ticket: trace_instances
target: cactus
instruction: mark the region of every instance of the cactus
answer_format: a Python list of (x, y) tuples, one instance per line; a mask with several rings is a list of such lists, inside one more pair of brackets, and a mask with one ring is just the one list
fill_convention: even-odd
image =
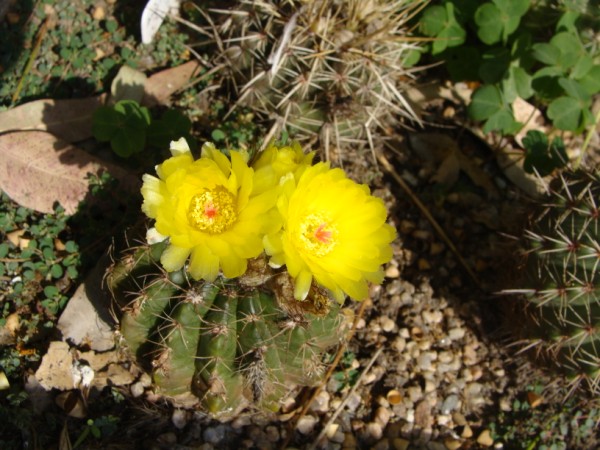
[(322, 0), (314, 1), (241, 1), (220, 2), (212, 9), (204, 5), (197, 7), (205, 21), (197, 26), (210, 38), (203, 42), (214, 55), (211, 60), (216, 72), (226, 74), (224, 79), (237, 96), (235, 104), (249, 107), (274, 121), (273, 135), (284, 128), (297, 140), (314, 140), (318, 136), (328, 158), (330, 143), (340, 148), (358, 143), (369, 143), (373, 148), (374, 130), (397, 122), (399, 116), (419, 122), (403, 94), (415, 71), (412, 67), (418, 60), (420, 52), (417, 40), (411, 39), (409, 21), (426, 2), (406, 0), (387, 1), (383, 0), (353, 1)]
[(126, 347), (142, 368), (152, 373), (156, 392), (180, 405), (191, 406), (201, 403), (208, 412), (217, 417), (231, 415), (250, 404), (267, 411), (278, 410), (279, 402), (290, 388), (296, 385), (312, 385), (319, 381), (324, 369), (324, 351), (342, 340), (344, 325), (338, 304), (330, 304), (315, 287), (306, 302), (293, 300), (293, 288), (286, 272), (273, 272), (261, 257), (251, 261), (250, 268), (244, 276), (234, 280), (217, 278), (213, 283), (188, 279), (183, 269), (169, 274), (160, 266), (159, 262), (165, 243), (139, 246), (114, 264), (107, 276), (107, 284), (122, 313), (120, 331)]
[(550, 198), (525, 235), (529, 244), (525, 273), (529, 283), (526, 289), (508, 291), (525, 294), (531, 314), (531, 325), (528, 329), (529, 339), (538, 344), (546, 358), (551, 360), (571, 378), (574, 385), (585, 382), (595, 394), (600, 393), (600, 276), (597, 272), (600, 260), (600, 211), (597, 201), (600, 197), (600, 176), (577, 171), (563, 174), (556, 180), (558, 185), (550, 189)]

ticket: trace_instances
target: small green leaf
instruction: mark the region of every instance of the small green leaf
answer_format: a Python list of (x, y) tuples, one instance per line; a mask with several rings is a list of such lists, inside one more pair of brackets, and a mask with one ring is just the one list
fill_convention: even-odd
[(590, 69), (584, 76), (578, 80), (581, 86), (587, 94), (591, 95), (595, 95), (600, 92), (600, 65), (593, 65)]
[(503, 23), (501, 19), (502, 13), (493, 3), (485, 3), (476, 10), (474, 19), (478, 27), (477, 34), (481, 41), (488, 45), (492, 45), (500, 41), (502, 37), (503, 27)]
[(468, 107), (469, 115), (475, 120), (485, 120), (491, 117), (491, 116), (504, 108), (504, 102), (500, 90), (494, 85), (484, 85), (476, 90), (473, 94), (471, 102)]
[(420, 31), (425, 35), (431, 37), (437, 36), (444, 28), (447, 20), (446, 9), (440, 5), (436, 5), (426, 8), (419, 23)]
[(565, 78), (562, 78), (558, 80), (559, 85), (563, 88), (567, 95), (581, 101), (582, 105), (587, 103), (591, 100), (590, 96), (580, 83), (574, 80)]
[(167, 148), (171, 141), (179, 139), (181, 137), (188, 137), (192, 126), (191, 122), (187, 116), (181, 112), (173, 109), (168, 109), (160, 119), (153, 122), (147, 133), (148, 139), (148, 144), (154, 147), (161, 148)]
[(97, 140), (101, 142), (108, 142), (124, 120), (124, 116), (112, 108), (107, 106), (101, 106), (94, 112), (92, 120), (92, 133)]
[(58, 264), (53, 264), (50, 269), (50, 274), (53, 278), (57, 279), (62, 277), (64, 272), (62, 266)]
[(489, 133), (493, 131), (499, 131), (505, 134), (513, 134), (517, 132), (523, 125), (515, 120), (512, 111), (507, 108), (498, 111), (491, 116), (486, 122), (483, 128), (484, 133)]
[(78, 251), (78, 246), (76, 242), (71, 240), (70, 240), (65, 243), (65, 250), (69, 253), (74, 253)]
[(548, 108), (547, 113), (548, 117), (553, 121), (554, 126), (562, 130), (575, 131), (579, 128), (582, 120), (582, 109), (578, 100), (572, 97), (562, 96), (551, 102)]
[(560, 48), (548, 43), (537, 43), (539, 44), (534, 44), (532, 48), (533, 52), (533, 57), (540, 62), (549, 65), (553, 65), (557, 64), (561, 56)]
[(421, 19), (420, 23), (421, 31), (427, 36), (434, 37), (435, 39), (432, 44), (432, 54), (435, 55), (443, 52), (446, 48), (458, 46), (463, 44), (466, 36), (466, 32), (462, 26), (457, 22), (454, 13), (454, 5), (450, 2), (446, 2), (445, 7), (438, 5), (432, 6), (426, 9)]
[(560, 58), (555, 64), (562, 68), (565, 71), (572, 68), (578, 61), (582, 57), (586, 54), (585, 50), (582, 45), (577, 36), (569, 32), (561, 32), (552, 37), (550, 44), (560, 50)]
[(49, 299), (51, 299), (59, 295), (60, 291), (57, 287), (53, 285), (49, 285), (44, 288), (44, 295)]
[(114, 135), (111, 141), (111, 146), (113, 150), (117, 155), (125, 158), (140, 152), (144, 149), (146, 142), (146, 130), (132, 129), (130, 130), (123, 130)]
[(0, 258), (5, 258), (7, 255), (9, 251), (9, 247), (7, 243), (1, 243), (0, 246)]
[(222, 130), (218, 129), (214, 129), (211, 134), (212, 139), (217, 142), (223, 141), (224, 140), (226, 136), (224, 132)]
[(563, 141), (559, 137), (554, 138), (550, 146), (547, 136), (543, 133), (537, 130), (530, 130), (523, 139), (522, 142), (525, 149), (524, 170), (529, 173), (537, 172), (540, 176), (544, 176), (548, 175), (558, 168), (564, 167), (568, 160)]

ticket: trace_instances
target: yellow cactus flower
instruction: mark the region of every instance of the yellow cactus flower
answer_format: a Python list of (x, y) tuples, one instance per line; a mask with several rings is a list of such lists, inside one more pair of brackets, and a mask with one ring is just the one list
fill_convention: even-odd
[(252, 165), (254, 169), (261, 177), (261, 181), (265, 186), (257, 186), (258, 191), (269, 188), (274, 185), (279, 184), (281, 178), (289, 174), (292, 174), (297, 177), (302, 173), (302, 171), (311, 165), (315, 152), (305, 154), (297, 141), (293, 141), (289, 146), (277, 147), (272, 143), (263, 151)]
[(382, 265), (392, 258), (391, 243), (396, 236), (395, 229), (386, 223), (387, 212), (382, 200), (371, 195), (367, 186), (358, 184), (347, 178), (342, 169), (330, 169), (328, 163), (319, 163), (306, 169), (297, 180), (293, 177), (287, 177), (278, 201), (278, 208), (283, 220), (282, 229), (265, 237), (265, 250), (271, 256), (270, 264), (275, 267), (286, 265), (288, 271), (295, 281), (295, 299), (305, 300), (314, 279), (320, 285), (330, 290), (337, 301), (342, 302), (345, 294), (356, 300), (362, 300), (368, 296), (368, 282), (381, 283), (383, 279)]
[(156, 168), (158, 177), (147, 174), (143, 176), (142, 194), (144, 199), (142, 211), (155, 221), (156, 233), (170, 239), (169, 245), (161, 257), (161, 263), (168, 272), (181, 269), (190, 257), (188, 271), (193, 278), (213, 281), (221, 271), (226, 278), (238, 277), (246, 271), (248, 259), (258, 256), (263, 250), (263, 238), (265, 233), (272, 232), (278, 220), (272, 220), (277, 192), (273, 189), (265, 189), (260, 193), (255, 192), (254, 185), (264, 185), (259, 176), (247, 164), (247, 155), (231, 150), (229, 159), (211, 144), (204, 144), (200, 158), (195, 161), (184, 139), (171, 143), (172, 156)]

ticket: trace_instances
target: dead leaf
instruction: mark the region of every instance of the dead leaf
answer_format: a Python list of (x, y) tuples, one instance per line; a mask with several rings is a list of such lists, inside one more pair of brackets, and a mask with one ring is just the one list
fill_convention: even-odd
[(125, 170), (117, 166), (106, 163), (84, 151), (46, 132), (40, 131), (20, 131), (0, 135), (0, 152), (3, 156), (0, 161), (0, 188), (13, 200), (23, 206), (44, 213), (52, 213), (54, 202), (59, 202), (65, 209), (67, 214), (73, 214), (77, 209), (78, 204), (84, 199), (88, 191), (88, 182), (89, 174), (98, 175), (106, 171), (127, 187), (131, 181), (131, 177)]
[(100, 96), (81, 99), (67, 99), (59, 100), (47, 99), (30, 102), (5, 111), (0, 112), (0, 133), (9, 131), (30, 130), (38, 130), (47, 131), (67, 142), (76, 142), (92, 137), (92, 117), (95, 110), (104, 103), (105, 95)]
[(432, 181), (445, 184), (451, 186), (458, 179), (459, 171), (463, 171), (471, 180), (476, 185), (486, 190), (490, 196), (495, 197), (498, 195), (497, 189), (489, 175), (474, 162), (462, 152), (458, 143), (451, 136), (440, 133), (418, 133), (409, 136), (410, 146), (420, 158), (431, 164), (436, 165), (437, 169), (431, 180)]
[(63, 392), (56, 397), (55, 401), (57, 405), (65, 411), (69, 416), (82, 419), (86, 417), (87, 413), (87, 407), (84, 400), (79, 390), (72, 390), (67, 392)]
[(141, 102), (142, 105), (150, 107), (160, 104), (168, 104), (170, 97), (187, 84), (195, 73), (199, 66), (199, 61), (190, 61), (179, 66), (162, 71), (150, 76), (146, 82), (144, 96)]
[(110, 103), (114, 104), (121, 100), (132, 100), (138, 103), (142, 101), (144, 94), (147, 77), (144, 73), (128, 66), (124, 65), (119, 70), (111, 84), (111, 92)]

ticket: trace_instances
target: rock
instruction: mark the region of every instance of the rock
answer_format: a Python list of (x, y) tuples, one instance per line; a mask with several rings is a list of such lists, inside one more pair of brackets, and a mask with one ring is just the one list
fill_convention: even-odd
[(453, 328), (448, 331), (448, 337), (452, 340), (454, 341), (459, 340), (464, 338), (465, 334), (465, 330), (462, 328)]
[(458, 406), (460, 401), (458, 396), (453, 394), (447, 397), (444, 400), (441, 407), (441, 411), (443, 414), (447, 414), (457, 409)]
[(473, 432), (471, 428), (468, 424), (465, 424), (463, 429), (461, 433), (461, 437), (467, 439), (472, 437), (473, 436)]
[(423, 429), (429, 429), (433, 424), (433, 418), (431, 414), (431, 403), (426, 399), (418, 403), (415, 409), (415, 425)]
[(365, 430), (366, 435), (371, 439), (375, 441), (380, 441), (383, 435), (383, 428), (380, 423), (375, 422), (371, 422), (366, 425)]
[(172, 415), (171, 420), (173, 424), (176, 428), (181, 430), (182, 429), (186, 426), (189, 420), (189, 417), (188, 412), (182, 409), (175, 409)]
[(203, 439), (207, 442), (214, 445), (219, 443), (225, 438), (226, 430), (224, 425), (216, 425), (218, 426), (209, 427), (204, 430), (203, 435)]
[(274, 443), (278, 442), (280, 438), (280, 434), (279, 429), (275, 426), (270, 425), (265, 428), (265, 432), (267, 440), (272, 443)]
[(401, 438), (393, 438), (391, 441), (392, 448), (395, 450), (408, 450), (410, 443), (408, 440)]
[(74, 378), (74, 365), (73, 358), (68, 345), (66, 342), (54, 341), (50, 343), (47, 353), (43, 356), (42, 361), (35, 375), (35, 377), (41, 386), (46, 390), (55, 389), (65, 391), (73, 389), (77, 387)]
[(462, 443), (460, 440), (449, 437), (444, 440), (444, 445), (447, 450), (455, 450), (459, 449), (462, 445)]
[(315, 413), (322, 414), (326, 413), (329, 409), (330, 394), (326, 391), (322, 389), (312, 402), (309, 409), (310, 411)]
[(392, 412), (387, 408), (383, 407), (379, 407), (375, 412), (374, 419), (374, 421), (380, 424), (382, 428), (385, 428), (389, 422), (392, 415)]
[(486, 429), (481, 432), (477, 438), (477, 443), (485, 447), (491, 447), (494, 443), (493, 439), (492, 439), (490, 430)]
[(139, 381), (134, 383), (130, 386), (130, 391), (133, 397), (137, 398), (143, 395), (145, 390), (145, 389), (141, 382)]
[(113, 321), (108, 308), (110, 304), (101, 288), (104, 269), (108, 264), (108, 257), (104, 256), (83, 283), (78, 288), (67, 304), (58, 321), (57, 327), (61, 332), (64, 340), (73, 342), (74, 344), (87, 346), (93, 350), (101, 352), (112, 349), (114, 345)]
[(315, 416), (307, 415), (303, 415), (298, 421), (296, 425), (296, 429), (302, 434), (306, 435), (311, 433), (315, 426), (318, 421)]

